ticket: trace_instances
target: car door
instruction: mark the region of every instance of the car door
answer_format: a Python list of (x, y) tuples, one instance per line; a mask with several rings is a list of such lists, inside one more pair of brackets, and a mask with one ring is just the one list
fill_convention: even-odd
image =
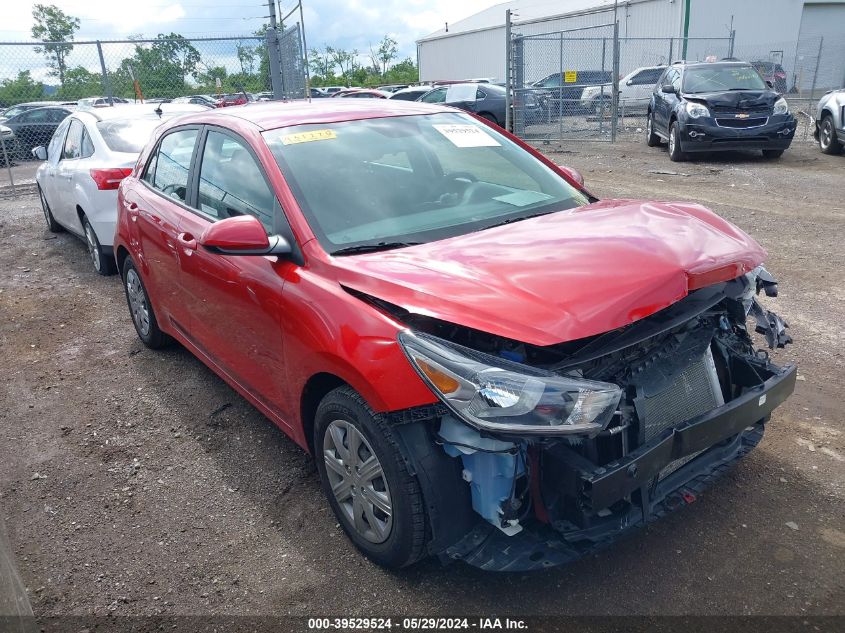
[(224, 372), (282, 418), (291, 419), (285, 407), (284, 360), (280, 302), (284, 273), (295, 264), (272, 256), (229, 256), (210, 252), (195, 243), (211, 224), (226, 218), (249, 214), (258, 218), (270, 235), (281, 234), (293, 240), (280, 206), (261, 165), (248, 143), (240, 137), (218, 128), (208, 127), (196, 169), (196, 213), (186, 215), (181, 225), (182, 242), (181, 272), (182, 298), (190, 313), (190, 340)]
[(677, 74), (677, 70), (673, 68), (669, 68), (661, 78), (658, 83), (654, 88), (654, 130), (668, 136), (668, 124), (669, 114), (673, 105), (672, 99), (676, 95), (663, 92), (662, 87), (665, 85), (672, 84)]
[(446, 99), (447, 89), (446, 87), (442, 87), (433, 90), (423, 95), (419, 100), (426, 103), (443, 103)]
[(189, 177), (200, 129), (196, 125), (172, 129), (162, 136), (142, 172), (141, 186), (126, 188), (124, 203), (132, 224), (131, 238), (136, 250), (134, 254), (140, 258), (145, 285), (153, 298), (158, 320), (187, 333), (190, 317), (180, 285), (180, 259), (185, 251), (179, 239), (179, 227), (184, 217), (190, 215), (189, 198), (190, 192)]
[(625, 102), (626, 109), (636, 109), (642, 111), (647, 105), (656, 84), (662, 73), (662, 69), (658, 68), (648, 68), (642, 70), (630, 78), (622, 90), (622, 97)]
[(77, 163), (81, 155), (83, 128), (82, 122), (77, 119), (71, 119), (66, 137), (56, 169), (56, 175), (54, 179), (54, 199), (51, 208), (54, 216), (59, 223), (78, 234), (82, 235), (82, 229), (76, 211), (76, 202), (73, 190), (73, 178), (76, 171)]
[(39, 183), (42, 188), (42, 191), (51, 209), (55, 208), (58, 201), (57, 185), (58, 183), (58, 167), (62, 154), (67, 133), (71, 119), (67, 119), (60, 124), (47, 147), (47, 159), (44, 165), (43, 177)]

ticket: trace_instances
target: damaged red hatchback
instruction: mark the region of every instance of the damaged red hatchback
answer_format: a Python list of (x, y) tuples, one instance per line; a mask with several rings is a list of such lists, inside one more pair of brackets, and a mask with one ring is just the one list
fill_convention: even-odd
[(605, 545), (617, 535), (693, 501), (701, 488), (758, 443), (771, 413), (794, 389), (796, 368), (775, 366), (752, 342), (747, 321), (775, 348), (790, 342), (783, 320), (757, 303), (757, 293), (776, 294), (776, 282), (761, 265), (766, 252), (745, 233), (697, 204), (595, 199), (575, 177), (504, 131), (448, 107), (384, 100), (329, 100), (306, 104), (264, 104), (192, 114), (165, 122), (120, 187), (115, 253), (135, 327), (144, 343), (156, 349), (173, 338), (189, 349), (315, 457), (325, 493), (345, 532), (366, 555), (383, 566), (401, 567), (430, 554), (495, 570), (524, 570), (561, 564)]

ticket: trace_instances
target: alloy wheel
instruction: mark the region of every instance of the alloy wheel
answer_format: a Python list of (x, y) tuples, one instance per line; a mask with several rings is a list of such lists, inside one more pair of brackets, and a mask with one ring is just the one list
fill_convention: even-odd
[(141, 283), (140, 277), (134, 269), (130, 269), (126, 275), (125, 285), (128, 299), (133, 320), (140, 333), (144, 336), (148, 336), (150, 332), (150, 315), (145, 292)]
[(93, 229), (87, 221), (85, 224), (85, 235), (87, 248), (94, 267), (97, 272), (101, 272), (102, 261), (101, 263), (100, 254), (96, 238)]
[(832, 142), (832, 134), (833, 136), (832, 124), (830, 118), (825, 118), (822, 125), (821, 129), (820, 140), (820, 144), (823, 149), (829, 148)]
[(652, 118), (650, 115), (647, 118), (646, 133), (647, 138), (650, 138), (652, 134)]
[(670, 129), (669, 140), (669, 151), (671, 155), (675, 152), (676, 138), (675, 129), (674, 127)]
[(368, 441), (352, 423), (338, 418), (329, 424), (323, 438), (323, 455), (326, 467), (326, 473), (334, 496), (348, 525), (367, 541), (378, 544), (387, 540), (390, 535), (393, 521), (393, 505), (385, 474), (381, 464)]

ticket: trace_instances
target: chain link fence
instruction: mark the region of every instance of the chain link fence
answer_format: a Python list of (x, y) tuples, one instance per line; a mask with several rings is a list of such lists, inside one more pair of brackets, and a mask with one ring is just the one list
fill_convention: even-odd
[(513, 128), (516, 134), (529, 141), (550, 142), (587, 140), (612, 141), (618, 138), (634, 138), (644, 133), (646, 112), (652, 91), (664, 67), (676, 60), (698, 61), (736, 59), (750, 62), (766, 80), (771, 81), (775, 89), (785, 95), (799, 122), (796, 140), (811, 141), (814, 127), (813, 117), (818, 98), (828, 90), (845, 86), (845, 40), (831, 41), (822, 37), (804, 37), (801, 41), (751, 46), (743, 45), (734, 32), (728, 37), (696, 38), (639, 38), (621, 37), (612, 23), (523, 36), (516, 30), (512, 36), (509, 53), (510, 78), (513, 95)]
[[(278, 33), (275, 44), (278, 48), (278, 68), (274, 68), (269, 54), (270, 38), (254, 35), (239, 37), (189, 39), (175, 34), (161, 35), (156, 38), (86, 42), (0, 42), (0, 110), (5, 110), (0, 117), (0, 187), (11, 184), (32, 185), (37, 164), (31, 154), (32, 148), (48, 143), (59, 124), (72, 109), (81, 106), (95, 107), (115, 103), (156, 103), (181, 98), (213, 106), (228, 94), (239, 94), (246, 100), (273, 97), (272, 75), (276, 73), (282, 98), (292, 99), (305, 97), (306, 73), (300, 25), (296, 24)], [(41, 108), (29, 107), (40, 103)]]

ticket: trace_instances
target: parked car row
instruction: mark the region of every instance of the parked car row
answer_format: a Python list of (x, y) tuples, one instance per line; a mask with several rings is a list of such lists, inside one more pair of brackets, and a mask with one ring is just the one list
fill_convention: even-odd
[[(325, 495), (343, 530), (361, 551), (378, 564), (397, 569), (427, 556), (464, 561), (488, 570), (540, 570), (594, 552), (622, 533), (694, 501), (711, 480), (758, 444), (772, 412), (795, 389), (796, 366), (779, 366), (756, 348), (745, 322), (750, 315), (771, 348), (790, 343), (783, 320), (757, 303), (756, 293), (777, 294), (776, 280), (761, 266), (766, 253), (752, 238), (700, 205), (649, 201), (597, 200), (574, 170), (556, 164), (497, 125), (442, 104), (382, 99), (325, 99), (234, 108), (151, 112), (134, 106), (76, 111), (59, 125), (36, 177), (48, 229), (67, 229), (85, 239), (97, 272), (119, 271), (132, 323), (142, 344), (156, 350), (175, 340), (182, 344), (314, 457)], [(484, 103), (499, 87), (469, 84), (488, 95), (480, 100), (462, 83), (440, 88)]]

